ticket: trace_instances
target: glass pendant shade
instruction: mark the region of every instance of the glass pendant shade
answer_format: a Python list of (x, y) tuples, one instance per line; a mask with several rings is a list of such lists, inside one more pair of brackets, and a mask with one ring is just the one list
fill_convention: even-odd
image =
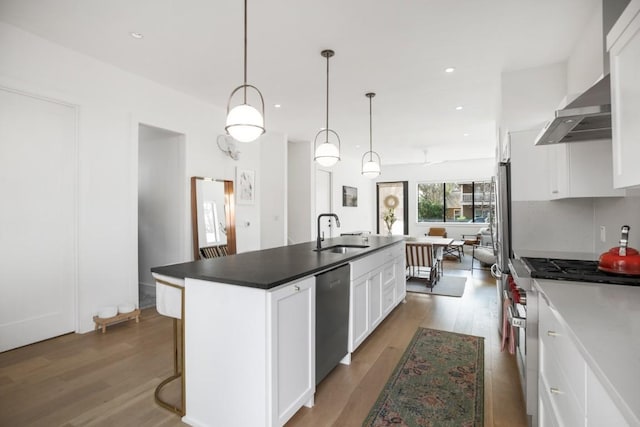
[(315, 159), (321, 166), (328, 167), (332, 166), (337, 163), (338, 160), (340, 160), (340, 155), (339, 150), (337, 146), (329, 142), (325, 142), (317, 146), (315, 153)]
[(262, 114), (255, 108), (247, 104), (242, 104), (236, 106), (230, 110), (227, 116), (226, 125), (225, 129), (234, 139), (240, 142), (251, 142), (255, 140), (265, 132), (264, 125), (264, 120)]
[(366, 177), (371, 179), (375, 178), (380, 175), (381, 172), (380, 165), (378, 162), (371, 160), (363, 164), (362, 169), (362, 175)]

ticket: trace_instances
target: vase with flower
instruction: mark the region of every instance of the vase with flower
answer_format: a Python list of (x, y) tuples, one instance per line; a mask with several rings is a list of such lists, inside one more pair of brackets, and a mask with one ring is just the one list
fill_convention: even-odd
[(395, 215), (395, 210), (394, 208), (390, 208), (383, 214), (383, 219), (386, 225), (388, 231), (388, 235), (392, 235), (392, 227), (394, 223), (395, 223), (397, 219)]

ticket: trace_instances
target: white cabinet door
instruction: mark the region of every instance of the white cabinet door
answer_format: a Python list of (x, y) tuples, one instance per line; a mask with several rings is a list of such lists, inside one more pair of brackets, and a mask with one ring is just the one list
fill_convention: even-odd
[(406, 284), (405, 265), (406, 267), (405, 255), (403, 254), (402, 256), (397, 258), (395, 262), (396, 275), (395, 280), (396, 278), (396, 289), (395, 291), (396, 305), (405, 300), (406, 296)]
[(350, 319), (351, 325), (350, 329), (349, 352), (353, 352), (363, 340), (367, 337), (369, 332), (368, 297), (368, 276), (364, 276), (351, 283), (351, 300)]
[(617, 426), (619, 427), (628, 426), (629, 424), (618, 409), (611, 398), (593, 372), (587, 368), (586, 381), (587, 394), (586, 397), (586, 419), (588, 427), (607, 426)]
[(611, 143), (608, 139), (566, 144), (557, 144), (548, 146), (550, 195), (550, 199), (593, 197), (621, 197), (625, 195), (624, 190), (613, 188)]
[(269, 297), (272, 331), (271, 341), (272, 355), (272, 397), (273, 401), (271, 405), (273, 425), (284, 425), (289, 418), (303, 405), (312, 399), (315, 389), (315, 278), (311, 277), (289, 285), (270, 293)]
[(526, 130), (528, 131), (510, 132), (511, 148), (511, 165), (512, 201), (525, 201), (546, 200), (550, 200), (549, 191), (549, 171), (550, 165), (548, 164), (549, 146), (535, 146), (534, 142), (540, 130)]
[(611, 30), (607, 37), (607, 43), (610, 54), (612, 101), (613, 151), (613, 179), (615, 188), (624, 188), (640, 185), (640, 169), (637, 164), (640, 154), (640, 87), (640, 20), (640, 0), (632, 0)]
[(382, 270), (378, 269), (372, 273), (368, 281), (369, 309), (370, 329), (372, 330), (381, 322), (383, 313), (382, 308)]

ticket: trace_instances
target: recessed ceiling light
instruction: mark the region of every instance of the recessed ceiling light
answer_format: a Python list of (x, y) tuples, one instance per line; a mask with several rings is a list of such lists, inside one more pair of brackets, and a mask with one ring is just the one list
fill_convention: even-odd
[(274, 108), (281, 108), (281, 104), (274, 104), (274, 106), (273, 104)]
[(463, 136), (465, 137), (467, 137), (471, 134), (467, 133), (464, 133)]
[(130, 36), (136, 39), (141, 39), (145, 36), (143, 34), (136, 32), (132, 32), (131, 31)]
[(447, 73), (452, 73), (456, 70), (455, 69), (454, 67), (448, 67), (447, 69), (446, 67), (444, 71)]
[(455, 109), (458, 110), (458, 111), (463, 109), (463, 106), (456, 106)]
[(360, 148), (360, 145), (358, 144), (354, 147), (359, 148)]

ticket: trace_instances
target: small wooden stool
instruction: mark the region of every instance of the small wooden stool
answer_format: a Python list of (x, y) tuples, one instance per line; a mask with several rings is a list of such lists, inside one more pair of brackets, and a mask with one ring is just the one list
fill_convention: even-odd
[(96, 332), (101, 327), (103, 335), (106, 331), (106, 327), (109, 325), (125, 321), (135, 319), (137, 324), (139, 323), (140, 315), (140, 309), (136, 309), (131, 312), (127, 313), (122, 313), (112, 317), (108, 318), (101, 318), (97, 316), (92, 317), (95, 324), (95, 328)]

